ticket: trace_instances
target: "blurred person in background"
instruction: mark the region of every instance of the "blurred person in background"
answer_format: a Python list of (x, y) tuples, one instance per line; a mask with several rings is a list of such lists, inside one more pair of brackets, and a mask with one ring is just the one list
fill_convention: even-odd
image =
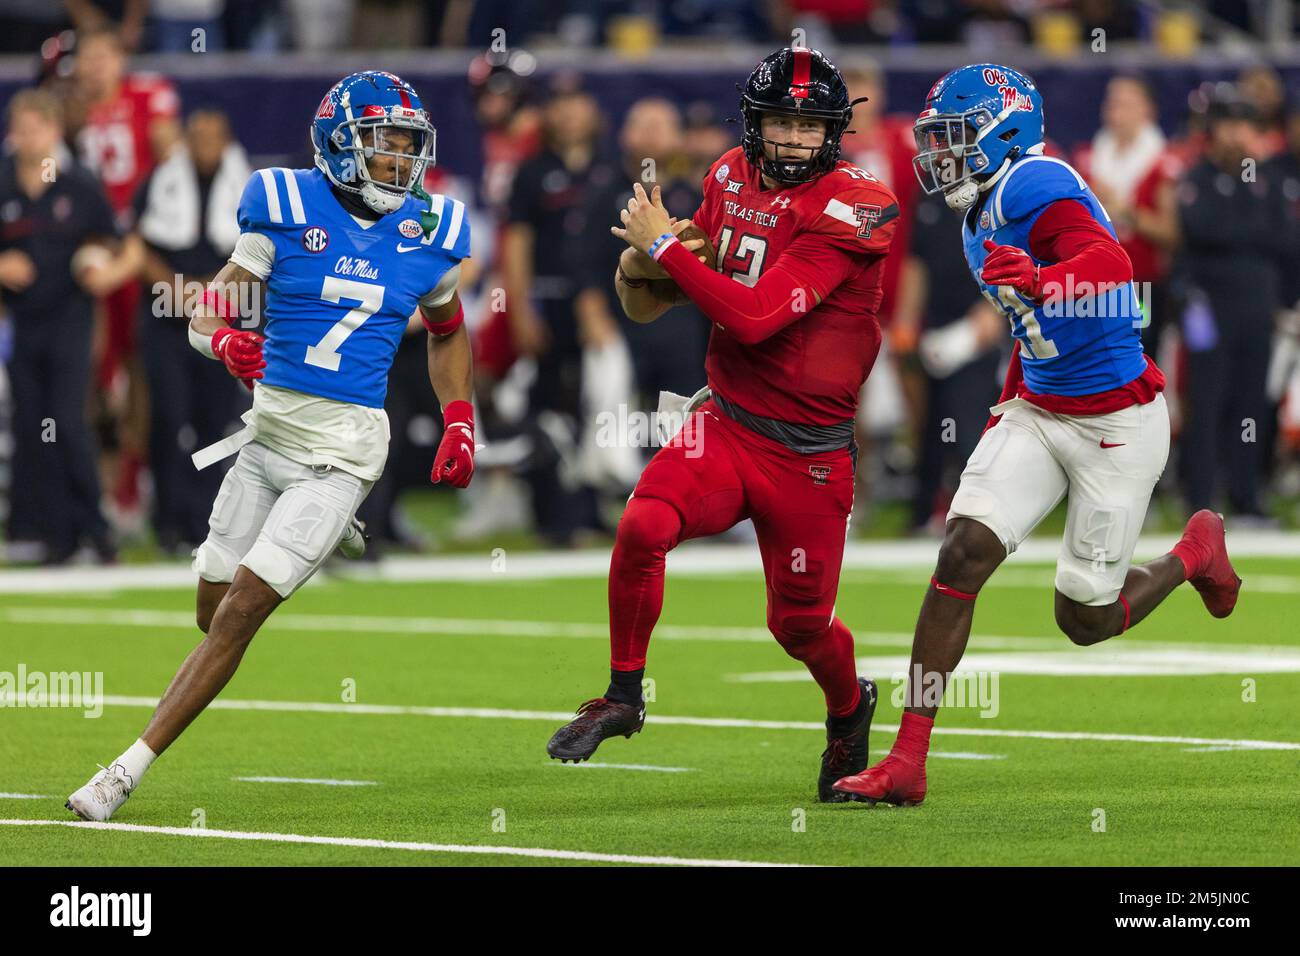
[(1182, 463), (1188, 509), (1213, 508), (1220, 474), (1226, 472), (1229, 505), (1240, 519), (1267, 522), (1260, 497), (1261, 445), (1268, 408), (1265, 387), (1275, 316), (1282, 304), (1282, 277), (1286, 269), (1295, 270), (1286, 207), (1281, 197), (1281, 178), (1271, 164), (1250, 162), (1260, 145), (1261, 131), (1252, 107), (1240, 99), (1222, 95), (1210, 105), (1205, 156), (1188, 171), (1178, 190), (1178, 210), (1182, 247), (1177, 266), (1182, 297), (1182, 334), (1187, 355), (1186, 422), (1182, 438)]
[(533, 359), (537, 371), (528, 396), (529, 431), (533, 442), (531, 459), (523, 466), (538, 532), (551, 544), (570, 545), (585, 532), (598, 528), (594, 493), (575, 475), (577, 442), (582, 412), (582, 349), (573, 302), (579, 287), (574, 274), (574, 243), (581, 240), (582, 211), (589, 188), (606, 184), (615, 176), (611, 167), (598, 161), (597, 148), (601, 119), (596, 101), (572, 75), (556, 78), (543, 113), (545, 144), (543, 151), (520, 168), (511, 192), (503, 252), (504, 284), (513, 349), (519, 356)]
[(1282, 495), (1294, 496), (1300, 489), (1300, 469), (1296, 468), (1300, 446), (1300, 110), (1292, 110), (1286, 121), (1287, 147), (1270, 162), (1271, 173), (1277, 177), (1290, 232), (1291, 254), (1281, 276), (1281, 310), (1278, 314), (1266, 384), (1266, 393), (1270, 411), (1266, 433), (1261, 443), (1266, 475), (1276, 472), (1276, 486)]
[(1259, 64), (1244, 69), (1239, 76), (1236, 84), (1239, 96), (1255, 110), (1259, 132), (1255, 140), (1256, 160), (1270, 159), (1283, 153), (1287, 147), (1286, 120), (1286, 90), (1282, 79), (1276, 69), (1266, 64)]
[(688, 104), (685, 111), (682, 150), (684, 159), (688, 167), (684, 175), (691, 183), (700, 184), (718, 157), (736, 145), (736, 138), (721, 122), (713, 105), (703, 100)]
[(112, 210), (95, 178), (72, 162), (61, 146), (63, 132), (59, 101), (46, 91), (29, 90), (16, 93), (8, 105), (7, 153), (0, 160), (0, 293), (14, 323), (14, 348), (8, 371), (14, 398), (14, 464), (10, 540), (40, 539), (45, 561), (56, 565), (72, 558), (83, 543), (90, 545), (101, 562), (115, 559), (114, 545), (100, 507), (94, 443), (86, 414), (94, 320), (94, 297), (107, 295), (138, 272), (143, 252), (137, 242), (120, 243)]
[(703, 197), (697, 180), (689, 177), (689, 167), (681, 152), (683, 141), (680, 112), (670, 100), (649, 96), (634, 103), (625, 116), (619, 139), (622, 158), (618, 176), (590, 190), (584, 209), (585, 234), (578, 246), (584, 284), (574, 303), (583, 342), (595, 345), (625, 339), (631, 352), (641, 410), (656, 409), (659, 391), (666, 390), (689, 396), (705, 384), (703, 365), (709, 330), (708, 320), (691, 304), (677, 308), (665, 322), (631, 323), (614, 300), (611, 280), (626, 243), (610, 234), (609, 225), (633, 196), (633, 182), (648, 187), (658, 183), (667, 209), (698, 210)]
[[(80, 33), (75, 56), (76, 90), (86, 116), (75, 138), (82, 162), (100, 179), (123, 233), (132, 227), (134, 197), (143, 180), (179, 139), (178, 98), (170, 81), (152, 74), (127, 74), (127, 55), (119, 35), (112, 28), (104, 27)], [(106, 320), (97, 359), (96, 384), (104, 397), (114, 426), (109, 436), (121, 449), (112, 467), (111, 512), (126, 527), (134, 527), (142, 517), (139, 481), (147, 444), (147, 412), (143, 370), (137, 354), (136, 328), (141, 299), (139, 282), (129, 281), (105, 301)]]
[(237, 214), (240, 195), (252, 171), (241, 146), (232, 140), (227, 116), (216, 110), (196, 110), (187, 118), (184, 141), (146, 178), (135, 198), (136, 230), (146, 247), (143, 277), (151, 292), (143, 312), (140, 340), (150, 399), (149, 461), (153, 479), (153, 525), (160, 547), (170, 554), (187, 554), (207, 537), (209, 512), (225, 471), (219, 468), (195, 470), (190, 453), (220, 440), (248, 403), (245, 392), (222, 365), (208, 360), (189, 345), (185, 286), (208, 283), (228, 259), (239, 236)]
[[(907, 440), (923, 428), (925, 378), (915, 360), (917, 327), (895, 323), (902, 266), (906, 258), (903, 254), (884, 257), (882, 284), (883, 298), (877, 315), (885, 337), (871, 375), (867, 378), (858, 408), (857, 438), (862, 454), (856, 476), (863, 504), (868, 504), (882, 491), (877, 482), (908, 470), (914, 457)], [(844, 157), (870, 173), (897, 195), (899, 209), (894, 236), (894, 247), (905, 252), (910, 247), (910, 237), (919, 188), (912, 166), (914, 147), (912, 116), (887, 114), (884, 77), (878, 63), (861, 56), (850, 61), (844, 75), (851, 98), (855, 100), (852, 125), (843, 138)]]
[(1005, 319), (980, 294), (974, 283), (966, 278), (969, 273), (961, 245), (952, 241), (956, 217), (939, 196), (922, 197), (915, 209), (910, 251), (903, 267), (895, 321), (917, 342), (918, 364), (924, 375), (923, 418), (918, 437), (919, 453), (916, 488), (911, 505), (911, 530), (941, 535), (959, 475), (978, 442), (988, 418), (988, 407), (996, 401), (999, 390), (998, 370), (1006, 328)]
[(1183, 171), (1182, 164), (1172, 155), (1157, 122), (1157, 106), (1152, 89), (1142, 77), (1121, 74), (1109, 80), (1101, 109), (1101, 127), (1088, 145), (1077, 152), (1073, 163), (1088, 182), (1108, 213), (1119, 240), (1132, 262), (1134, 280), (1152, 291), (1150, 297), (1141, 294), (1148, 324), (1143, 333), (1144, 345), (1151, 352), (1165, 322), (1160, 311), (1169, 264), (1168, 257), (1177, 241), (1176, 183)]
[(481, 131), (482, 172), (477, 185), (477, 204), (491, 221), (474, 235), (490, 237), (482, 255), (474, 251), (482, 277), (480, 307), (468, 310), (474, 349), (477, 424), (487, 444), (477, 462), (479, 477), (463, 494), (470, 507), (455, 525), (455, 536), (472, 540), (494, 532), (525, 529), (530, 523), (527, 491), (515, 473), (528, 451), (518, 431), (527, 398), (517, 376), (509, 377), (518, 356), (514, 348), (502, 260), (509, 217), (509, 200), (518, 169), (542, 149), (541, 112), (533, 101), (532, 79), (537, 64), (533, 55), (521, 50), (487, 51), (470, 63), (468, 80), (475, 116)]
[(133, 52), (142, 46), (146, 17), (151, 0), (63, 0), (63, 5), (74, 29), (81, 34), (106, 29), (115, 31), (125, 49)]

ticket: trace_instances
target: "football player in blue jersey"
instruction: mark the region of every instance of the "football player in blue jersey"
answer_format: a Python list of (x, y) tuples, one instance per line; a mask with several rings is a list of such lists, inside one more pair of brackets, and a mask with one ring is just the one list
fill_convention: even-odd
[[(198, 468), (238, 452), (212, 508), (209, 536), (195, 553), (198, 627), (206, 635), (181, 666), (138, 741), (70, 797), (66, 806), (85, 820), (106, 820), (123, 804), (150, 765), (211, 702), (231, 678), (259, 626), (336, 551), (357, 555), (365, 546), (354, 513), (385, 466), (389, 437), (384, 405), (389, 370), (401, 337), (418, 315), (428, 330), (428, 371), (446, 423), (430, 480), (464, 488), (473, 474), (475, 445), (471, 395), (471, 352), (457, 290), (460, 260), (470, 255), (470, 229), (463, 203), (418, 189), (434, 156), (434, 129), (412, 86), (390, 73), (369, 71), (346, 76), (325, 95), (311, 124), (316, 169), (259, 169), (249, 180), (238, 209), (241, 236), (228, 263), (215, 277), (190, 323), (190, 343), (204, 355), (222, 362), (254, 392), (244, 430), (194, 456)], [(231, 290), (265, 303), (264, 336), (229, 325), (238, 315)]]
[(1185, 580), (1193, 583), (1213, 617), (1226, 617), (1234, 608), (1241, 583), (1227, 556), (1222, 518), (1209, 510), (1197, 511), (1171, 553), (1137, 566), (1131, 559), (1153, 489), (1166, 463), (1170, 433), (1161, 372), (1141, 349), (1143, 314), (1132, 280), (1132, 268), (1106, 213), (1082, 177), (1066, 163), (1043, 154), (1043, 99), (1029, 76), (1004, 66), (978, 63), (953, 71), (936, 82), (915, 125), (915, 169), (926, 193), (942, 193), (949, 207), (963, 212), (961, 234), (968, 265), (981, 291), (1009, 320), (1015, 345), (1005, 387), (984, 435), (969, 460), (950, 508), (945, 537), (915, 631), (905, 710), (895, 746), (882, 762), (833, 786), (854, 800), (915, 806), (925, 798), (928, 741), (947, 678), (959, 663), (969, 638), (976, 594), (995, 569), (1064, 498), (1068, 498), (1067, 522), (1055, 579), (1055, 619), (1074, 644), (1095, 645), (1136, 625)]

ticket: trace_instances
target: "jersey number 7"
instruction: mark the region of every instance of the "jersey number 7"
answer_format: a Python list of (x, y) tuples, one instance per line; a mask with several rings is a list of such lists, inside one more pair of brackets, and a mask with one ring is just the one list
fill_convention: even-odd
[(306, 348), (305, 363), (332, 371), (338, 371), (341, 360), (338, 350), (350, 335), (381, 307), (385, 292), (382, 286), (329, 276), (324, 279), (321, 295), (322, 300), (338, 304), (343, 299), (359, 301), (359, 306), (348, 311), (339, 321), (335, 323), (317, 345)]

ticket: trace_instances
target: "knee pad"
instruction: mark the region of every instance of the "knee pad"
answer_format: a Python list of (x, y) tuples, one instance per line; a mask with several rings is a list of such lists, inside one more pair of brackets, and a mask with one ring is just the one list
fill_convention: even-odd
[(235, 571), (239, 563), (239, 556), (209, 537), (194, 551), (191, 569), (201, 578), (211, 583), (230, 583), (233, 579)]
[(1112, 585), (1106, 574), (1091, 574), (1072, 567), (1059, 567), (1055, 579), (1055, 588), (1063, 595), (1080, 604), (1094, 606), (1112, 604), (1117, 598), (1121, 587)]
[(288, 598), (295, 589), (301, 563), (287, 550), (263, 536), (259, 538), (240, 563), (251, 571), (283, 597)]

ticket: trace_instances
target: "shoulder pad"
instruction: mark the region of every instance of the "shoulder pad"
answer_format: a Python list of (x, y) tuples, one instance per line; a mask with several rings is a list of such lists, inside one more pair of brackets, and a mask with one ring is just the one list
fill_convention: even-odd
[(298, 176), (299, 171), (281, 167), (258, 169), (251, 175), (242, 195), (238, 209), (238, 219), (241, 231), (306, 225), (307, 218)]
[(990, 204), (995, 228), (1005, 224), (1026, 218), (1042, 207), (1062, 199), (1084, 200), (1088, 194), (1088, 186), (1082, 176), (1065, 161), (1052, 157), (1035, 155), (1025, 157), (1013, 164), (994, 189)]
[[(471, 232), (465, 202), (440, 194), (431, 194), (428, 210), (437, 220), (429, 244), (433, 248), (441, 250), (449, 256), (458, 260), (470, 257), (470, 244)], [(419, 213), (424, 213), (426, 208), (423, 203), (417, 201), (416, 208)]]

